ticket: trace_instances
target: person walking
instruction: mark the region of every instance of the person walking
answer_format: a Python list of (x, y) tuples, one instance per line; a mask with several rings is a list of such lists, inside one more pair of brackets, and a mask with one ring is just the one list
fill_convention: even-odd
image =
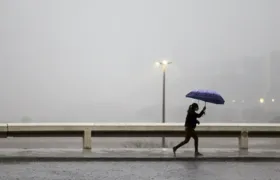
[(200, 122), (196, 119), (201, 117), (205, 114), (206, 106), (204, 106), (204, 107), (200, 113), (197, 113), (195, 112), (199, 110), (199, 107), (197, 103), (194, 103), (190, 105), (188, 110), (185, 122), (185, 127), (186, 133), (185, 140), (181, 142), (177, 145), (173, 147), (173, 151), (175, 158), (176, 156), (176, 151), (181, 147), (186, 144), (190, 141), (190, 138), (193, 138), (194, 140), (195, 152), (195, 156), (202, 156), (202, 155), (198, 150), (198, 138), (197, 134), (195, 130), (197, 124), (200, 124)]

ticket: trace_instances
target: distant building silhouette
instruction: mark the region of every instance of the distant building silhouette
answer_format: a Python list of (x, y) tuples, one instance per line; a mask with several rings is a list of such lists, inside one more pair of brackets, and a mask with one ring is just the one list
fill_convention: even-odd
[(244, 58), (243, 63), (243, 79), (239, 81), (244, 82), (241, 86), (244, 91), (243, 93), (244, 99), (250, 102), (255, 103), (253, 102), (258, 102), (259, 99), (264, 97), (267, 91), (267, 72), (268, 74), (267, 65), (267, 60), (263, 57), (256, 57), (248, 56)]
[(214, 89), (219, 89), (223, 94), (228, 101), (227, 102), (233, 101), (233, 100), (237, 103), (246, 103), (246, 107), (249, 106), (256, 105), (261, 97), (262, 99), (266, 95), (267, 89), (267, 78), (268, 74), (267, 61), (264, 57), (258, 57), (248, 56), (239, 60), (233, 61), (226, 61), (222, 66), (220, 73), (216, 75), (215, 82), (217, 82), (213, 85)]
[(269, 78), (269, 87), (268, 92), (266, 96), (267, 105), (271, 110), (275, 111), (279, 111), (280, 109), (279, 107), (280, 103), (280, 81), (279, 77), (280, 67), (280, 50), (278, 51), (272, 51), (270, 54), (270, 66), (269, 71), (270, 69)]

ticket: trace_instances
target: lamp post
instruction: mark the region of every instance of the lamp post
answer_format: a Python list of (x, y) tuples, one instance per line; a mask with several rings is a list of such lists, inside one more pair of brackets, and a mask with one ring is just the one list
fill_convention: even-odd
[[(172, 62), (166, 60), (162, 60), (164, 61), (156, 62), (156, 63), (157, 66), (161, 66), (163, 73), (163, 82), (162, 97), (162, 123), (165, 123), (165, 88), (166, 70), (168, 65), (172, 63)], [(165, 145), (165, 137), (162, 137), (162, 146), (164, 149)]]

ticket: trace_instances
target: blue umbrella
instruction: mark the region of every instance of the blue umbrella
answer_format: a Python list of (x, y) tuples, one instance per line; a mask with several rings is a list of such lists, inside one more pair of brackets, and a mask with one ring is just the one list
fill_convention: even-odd
[(209, 90), (196, 90), (189, 92), (186, 96), (186, 97), (195, 99), (205, 101), (205, 103), (206, 105), (206, 102), (216, 104), (224, 104), (225, 102), (225, 101), (221, 95), (215, 91)]

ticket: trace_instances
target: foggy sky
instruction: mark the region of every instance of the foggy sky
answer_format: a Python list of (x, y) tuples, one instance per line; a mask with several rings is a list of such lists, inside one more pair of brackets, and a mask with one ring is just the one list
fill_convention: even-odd
[[(191, 90), (199, 88), (208, 89), (216, 83), (216, 72), (227, 72), (235, 68), (231, 64), (237, 65), (242, 62), (245, 56), (268, 57), (271, 51), (280, 49), (280, 0), (75, 0), (0, 0), (0, 121), (17, 121), (23, 116), (30, 116), (35, 121), (110, 121), (115, 120), (122, 121), (139, 121), (160, 120), (161, 116), (162, 80), (162, 72), (153, 65), (156, 60), (168, 59), (174, 63), (168, 67), (166, 87), (167, 119), (177, 122), (172, 114), (168, 114), (169, 110), (187, 106), (191, 101), (184, 98), (185, 94)], [(143, 110), (149, 108), (159, 112), (150, 115), (140, 114)], [(222, 89), (215, 89), (222, 94), (227, 95)], [(186, 113), (182, 110), (182, 116)]]

